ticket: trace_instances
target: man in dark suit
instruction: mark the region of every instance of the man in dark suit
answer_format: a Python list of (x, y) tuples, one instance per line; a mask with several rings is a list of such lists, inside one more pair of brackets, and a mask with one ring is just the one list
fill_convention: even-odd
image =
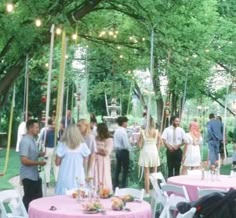
[(208, 121), (207, 126), (208, 136), (207, 134), (209, 149), (209, 157), (210, 163), (211, 165), (215, 165), (217, 160), (219, 160), (219, 151), (220, 143), (223, 139), (222, 128), (223, 130), (223, 124), (217, 119), (215, 119), (215, 115), (214, 114), (210, 114), (209, 117), (210, 120)]

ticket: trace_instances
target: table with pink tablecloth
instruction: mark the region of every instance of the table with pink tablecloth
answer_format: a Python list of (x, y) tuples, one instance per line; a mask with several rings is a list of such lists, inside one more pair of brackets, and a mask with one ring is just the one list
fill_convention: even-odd
[(208, 179), (202, 180), (200, 174), (199, 176), (195, 175), (183, 175), (181, 176), (176, 176), (168, 178), (168, 181), (166, 181), (170, 184), (178, 185), (182, 185), (186, 187), (190, 200), (193, 201), (198, 199), (198, 196), (197, 187), (201, 188), (205, 188), (218, 189), (227, 190), (231, 188), (236, 188), (236, 177), (231, 177), (227, 175), (221, 175), (213, 181), (210, 179)]
[[(103, 206), (106, 213), (105, 215), (100, 213), (96, 214), (85, 214), (83, 211), (82, 204), (86, 203), (84, 202), (80, 203), (75, 199), (69, 196), (53, 196), (37, 199), (31, 202), (29, 208), (29, 218), (90, 218), (92, 217), (101, 218), (105, 217), (110, 218), (151, 218), (151, 208), (149, 204), (145, 201), (141, 202), (131, 202), (126, 204), (126, 207), (130, 209), (130, 211), (113, 211), (111, 208), (111, 199), (102, 199), (101, 202)], [(49, 210), (53, 205), (54, 210)]]

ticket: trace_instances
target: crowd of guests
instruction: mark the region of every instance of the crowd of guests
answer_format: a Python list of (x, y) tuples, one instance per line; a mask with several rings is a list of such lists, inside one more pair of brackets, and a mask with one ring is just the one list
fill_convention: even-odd
[[(86, 184), (92, 184), (97, 191), (102, 188), (106, 188), (112, 191), (116, 187), (127, 187), (129, 170), (131, 145), (127, 131), (128, 119), (122, 116), (117, 118), (118, 127), (115, 131), (112, 137), (105, 123), (97, 123), (95, 116), (91, 116), (90, 123), (85, 119), (80, 119), (76, 125), (69, 111), (67, 117), (62, 119), (61, 124), (60, 133), (56, 134), (52, 119), (48, 119), (48, 125), (39, 132), (39, 124), (37, 120), (30, 119), (25, 123), (27, 131), (22, 137), (19, 144), (19, 151), (21, 162), (20, 175), (24, 189), (24, 194), (23, 201), (27, 209), (30, 202), (31, 201), (42, 196), (41, 180), (39, 176), (38, 167), (44, 167), (45, 176), (47, 185), (49, 185), (52, 167), (55, 162), (54, 172), (56, 183), (55, 193), (59, 195), (66, 193), (66, 190), (82, 187), (86, 187)], [(180, 119), (177, 117), (172, 117), (169, 127), (165, 128), (162, 134), (156, 129), (156, 124), (153, 118), (149, 117), (145, 121), (140, 131), (140, 135), (137, 144), (140, 150), (140, 156), (137, 164), (143, 169), (146, 195), (149, 195), (149, 176), (150, 172), (157, 172), (161, 162), (159, 155), (159, 150), (162, 145), (166, 147), (166, 152), (168, 172), (168, 177), (183, 174), (187, 174), (187, 169), (199, 169), (201, 166), (201, 147), (203, 140), (199, 125), (196, 120), (191, 121), (188, 133), (185, 133), (184, 129), (180, 127)], [(209, 160), (211, 165), (216, 164), (219, 158), (220, 146), (223, 140), (223, 123), (211, 113), (209, 122), (207, 123), (209, 151)], [(116, 164), (113, 183), (112, 184), (111, 161), (111, 154), (114, 149), (115, 152)], [(39, 134), (38, 140), (35, 140)]]

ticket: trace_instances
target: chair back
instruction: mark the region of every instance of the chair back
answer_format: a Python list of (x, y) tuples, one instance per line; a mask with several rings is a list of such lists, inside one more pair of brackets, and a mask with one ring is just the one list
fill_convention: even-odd
[(209, 194), (216, 192), (225, 192), (229, 190), (219, 189), (213, 189), (215, 188), (212, 189), (208, 188), (204, 188), (202, 189), (198, 187), (197, 186), (198, 198), (200, 198)]
[(120, 196), (129, 195), (133, 196), (136, 200), (142, 201), (144, 196), (144, 189), (138, 190), (140, 189), (128, 188), (121, 188), (121, 189), (117, 187), (116, 186), (115, 192), (115, 196)]
[(162, 184), (161, 182), (160, 186), (161, 184), (161, 188), (166, 194), (170, 195), (168, 194), (172, 194), (178, 196), (182, 196), (188, 201), (190, 201), (187, 191), (185, 187), (186, 186), (181, 186), (170, 184)]
[(179, 212), (176, 218), (193, 218), (196, 211), (196, 208), (194, 207), (192, 207), (189, 211), (184, 214), (181, 214)]
[(166, 184), (166, 180), (161, 172), (158, 172), (150, 174), (151, 177), (157, 180), (160, 180), (162, 182), (160, 183)]
[(0, 192), (0, 203), (1, 217), (4, 218), (12, 218), (16, 217), (21, 218), (28, 218), (28, 214), (27, 213), (24, 205), (21, 199), (21, 198), (16, 190), (12, 189), (13, 190), (5, 190)]

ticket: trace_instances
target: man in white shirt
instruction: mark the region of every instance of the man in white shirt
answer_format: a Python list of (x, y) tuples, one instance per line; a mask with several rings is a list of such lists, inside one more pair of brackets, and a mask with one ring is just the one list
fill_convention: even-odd
[(31, 119), (32, 115), (29, 111), (26, 117), (26, 113), (24, 113), (24, 121), (22, 121), (18, 127), (17, 141), (16, 148), (16, 152), (19, 152), (19, 148), (20, 142), (25, 134), (27, 133), (26, 123), (28, 119)]
[[(115, 175), (114, 188), (119, 187), (123, 188), (127, 186), (127, 179), (129, 167), (129, 151), (131, 147), (126, 130), (127, 126), (128, 119), (125, 117), (118, 117), (117, 120), (117, 122), (119, 126), (115, 131), (114, 136), (114, 146), (116, 154), (116, 168)], [(121, 172), (122, 169), (122, 177), (121, 186), (119, 183), (119, 176)]]
[(185, 136), (185, 131), (181, 128), (179, 126), (180, 122), (179, 118), (175, 116), (171, 118), (171, 121), (172, 125), (166, 128), (163, 132), (161, 137), (167, 149), (166, 153), (167, 157), (168, 175), (168, 177), (179, 175), (182, 157), (182, 153), (181, 146), (186, 143)]

